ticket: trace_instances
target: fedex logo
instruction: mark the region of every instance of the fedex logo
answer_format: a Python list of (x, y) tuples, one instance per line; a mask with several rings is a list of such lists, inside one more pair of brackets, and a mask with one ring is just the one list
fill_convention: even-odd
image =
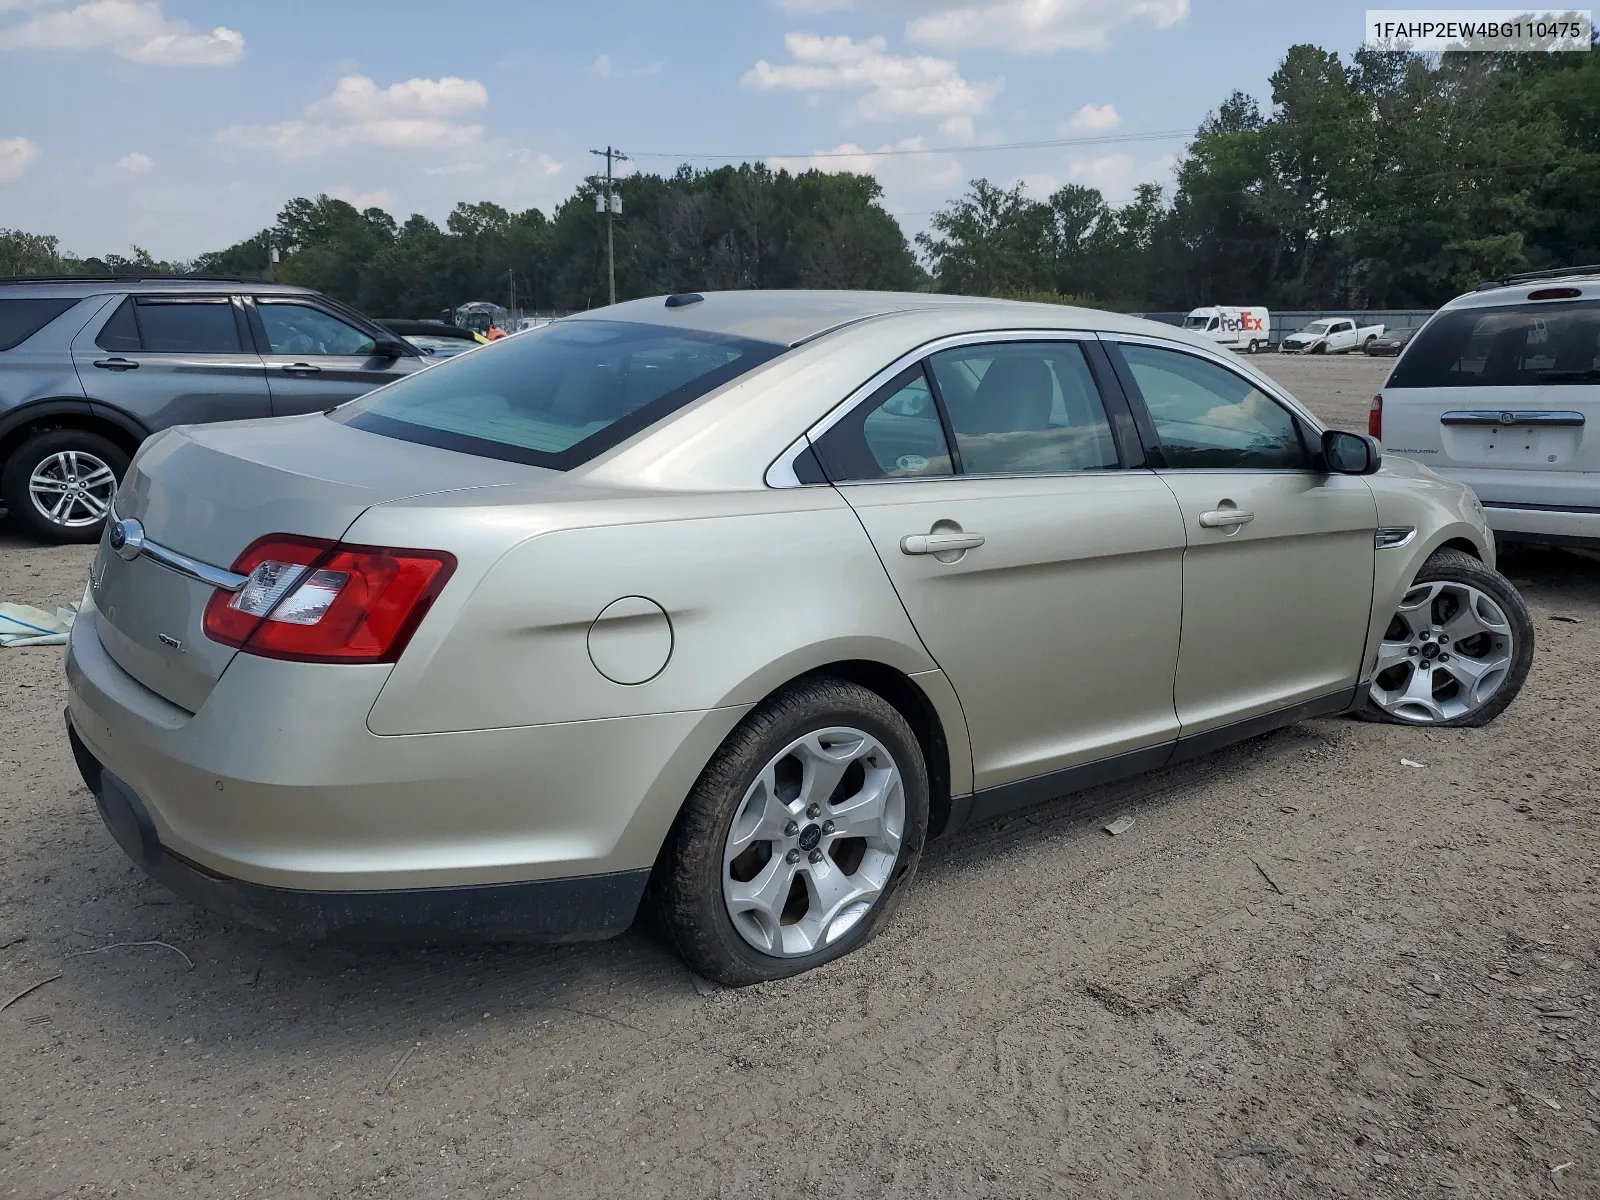
[(1229, 332), (1263, 332), (1264, 324), (1260, 317), (1249, 313), (1239, 313), (1237, 314), (1223, 314), (1220, 319), (1220, 329)]

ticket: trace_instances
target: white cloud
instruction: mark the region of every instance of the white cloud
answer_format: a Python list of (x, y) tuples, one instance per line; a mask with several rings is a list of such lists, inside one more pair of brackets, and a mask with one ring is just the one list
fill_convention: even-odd
[(591, 73), (600, 78), (628, 78), (648, 76), (661, 73), (663, 65), (658, 62), (639, 67), (626, 67), (618, 65), (609, 54), (599, 54), (590, 67)]
[(346, 183), (326, 189), (326, 194), (335, 199), (343, 200), (359, 210), (375, 207), (387, 210), (394, 206), (395, 198), (387, 189), (379, 188), (368, 191), (359, 191)]
[(307, 114), (332, 120), (363, 121), (420, 117), (455, 117), (483, 109), (488, 103), (487, 89), (478, 81), (450, 76), (437, 79), (415, 78), (380, 89), (369, 76), (347, 75), (340, 79), (330, 95), (308, 107)]
[(35, 144), (23, 136), (9, 139), (0, 139), (0, 183), (16, 179), (26, 172), (41, 155), (41, 149)]
[[(498, 171), (508, 176), (525, 180), (548, 177), (559, 174), (566, 166), (546, 153), (512, 148), (502, 142), (487, 146), (475, 157), (423, 168), (424, 176), (439, 178)], [(626, 177), (632, 173), (629, 163), (620, 165), (616, 173), (618, 177)]]
[(130, 176), (139, 176), (149, 173), (154, 167), (154, 160), (149, 156), (139, 152), (133, 152), (122, 157), (115, 163), (115, 168), (118, 172)]
[(1146, 20), (1158, 28), (1169, 28), (1187, 18), (1191, 0), (982, 0), (965, 6), (942, 7), (908, 21), (907, 33), (913, 40), (929, 44), (960, 47), (991, 46), (1020, 53), (1048, 53), (1063, 49), (1103, 49), (1112, 29), (1136, 20)]
[(41, 13), (19, 24), (0, 29), (0, 50), (23, 49), (91, 50), (108, 49), (129, 61), (158, 66), (228, 66), (238, 61), (244, 52), (245, 40), (239, 32), (219, 25), (207, 33), (197, 32), (186, 21), (167, 19), (158, 0), (93, 0), (69, 9)]
[[(1152, 181), (1170, 187), (1178, 156), (1171, 153), (1140, 164), (1129, 154), (1115, 154), (1072, 160), (1066, 166), (1065, 181), (1098, 189), (1110, 204), (1123, 204), (1131, 199), (1138, 184)], [(1029, 185), (1049, 183), (1048, 191), (1053, 191), (1062, 182), (1040, 178)]]
[(1068, 122), (1068, 128), (1073, 131), (1084, 132), (1106, 132), (1117, 128), (1121, 123), (1121, 118), (1112, 104), (1096, 105), (1090, 103), (1081, 107)]
[(269, 125), (237, 125), (226, 128), (217, 135), (218, 142), (226, 148), (248, 151), (265, 151), (287, 160), (312, 157), (336, 151), (365, 147), (396, 149), (435, 149), (476, 142), (482, 138), (482, 125), (465, 125), (443, 120), (423, 119), (390, 119), (357, 122), (341, 125), (296, 120)]
[(487, 89), (477, 81), (453, 77), (436, 79), (415, 78), (380, 89), (370, 77), (354, 75), (342, 77), (329, 95), (307, 107), (306, 118), (265, 125), (233, 125), (216, 134), (217, 142), (227, 149), (268, 152), (288, 161), (362, 147), (438, 149), (476, 144), (483, 136), (483, 126), (452, 120), (487, 105)]
[(1003, 81), (975, 84), (965, 79), (953, 61), (925, 56), (889, 56), (885, 39), (877, 35), (860, 41), (844, 36), (824, 37), (807, 33), (789, 33), (784, 39), (794, 62), (776, 65), (762, 59), (743, 76), (742, 85), (759, 91), (789, 90), (815, 93), (830, 90), (862, 91), (855, 107), (859, 116), (870, 121), (887, 121), (905, 117), (930, 117), (964, 119), (969, 130), (971, 119), (981, 114), (1002, 88)]
[(893, 198), (906, 194), (945, 190), (960, 183), (963, 177), (959, 162), (948, 154), (928, 153), (925, 139), (919, 136), (904, 139), (869, 150), (849, 141), (828, 150), (818, 151), (809, 156), (770, 159), (767, 164), (775, 169), (786, 169), (796, 173), (815, 169), (827, 173), (846, 173), (869, 174), (876, 176)]

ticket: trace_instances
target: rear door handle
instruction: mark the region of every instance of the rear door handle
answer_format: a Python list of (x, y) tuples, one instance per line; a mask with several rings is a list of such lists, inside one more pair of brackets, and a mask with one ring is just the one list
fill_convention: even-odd
[(312, 375), (320, 372), (320, 367), (306, 363), (283, 364), (282, 369), (286, 374), (305, 375)]
[(140, 366), (138, 362), (121, 357), (113, 357), (94, 361), (94, 367), (116, 371), (123, 371), (136, 369)]
[(901, 541), (902, 552), (908, 555), (922, 555), (961, 551), (977, 548), (985, 543), (985, 537), (980, 534), (963, 532), (904, 536)]
[(1198, 519), (1200, 526), (1207, 528), (1219, 528), (1243, 525), (1253, 520), (1254, 516), (1253, 512), (1230, 508), (1202, 512)]

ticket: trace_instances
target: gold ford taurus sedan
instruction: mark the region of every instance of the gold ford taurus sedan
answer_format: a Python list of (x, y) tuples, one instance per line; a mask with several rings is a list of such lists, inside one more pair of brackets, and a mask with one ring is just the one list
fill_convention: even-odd
[(1180, 330), (1103, 312), (993, 301), (872, 293), (741, 292), (635, 300), (500, 341), (320, 415), (175, 428), (145, 443), (118, 494), (67, 656), (71, 745), (107, 826), (128, 855), (179, 895), (292, 936), (553, 939), (604, 937), (629, 926), (648, 888), (692, 968), (733, 985), (793, 974), (856, 949), (890, 917), (930, 837), (1089, 785), (1172, 763), (1307, 716), (1345, 712), (1416, 724), (1482, 724), (1511, 702), (1527, 674), (1534, 640), (1525, 605), (1494, 567), (1494, 544), (1471, 492), (1318, 421), (1248, 362)]

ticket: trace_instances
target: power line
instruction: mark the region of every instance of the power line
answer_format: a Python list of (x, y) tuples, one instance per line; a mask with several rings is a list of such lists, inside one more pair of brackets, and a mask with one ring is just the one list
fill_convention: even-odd
[(1111, 135), (955, 146), (911, 148), (891, 148), (875, 150), (748, 154), (675, 153), (671, 152), (633, 152), (633, 158), (663, 158), (679, 160), (742, 160), (863, 158), (1045, 149), (1169, 140), (1194, 137), (1193, 129), (1183, 129)]

